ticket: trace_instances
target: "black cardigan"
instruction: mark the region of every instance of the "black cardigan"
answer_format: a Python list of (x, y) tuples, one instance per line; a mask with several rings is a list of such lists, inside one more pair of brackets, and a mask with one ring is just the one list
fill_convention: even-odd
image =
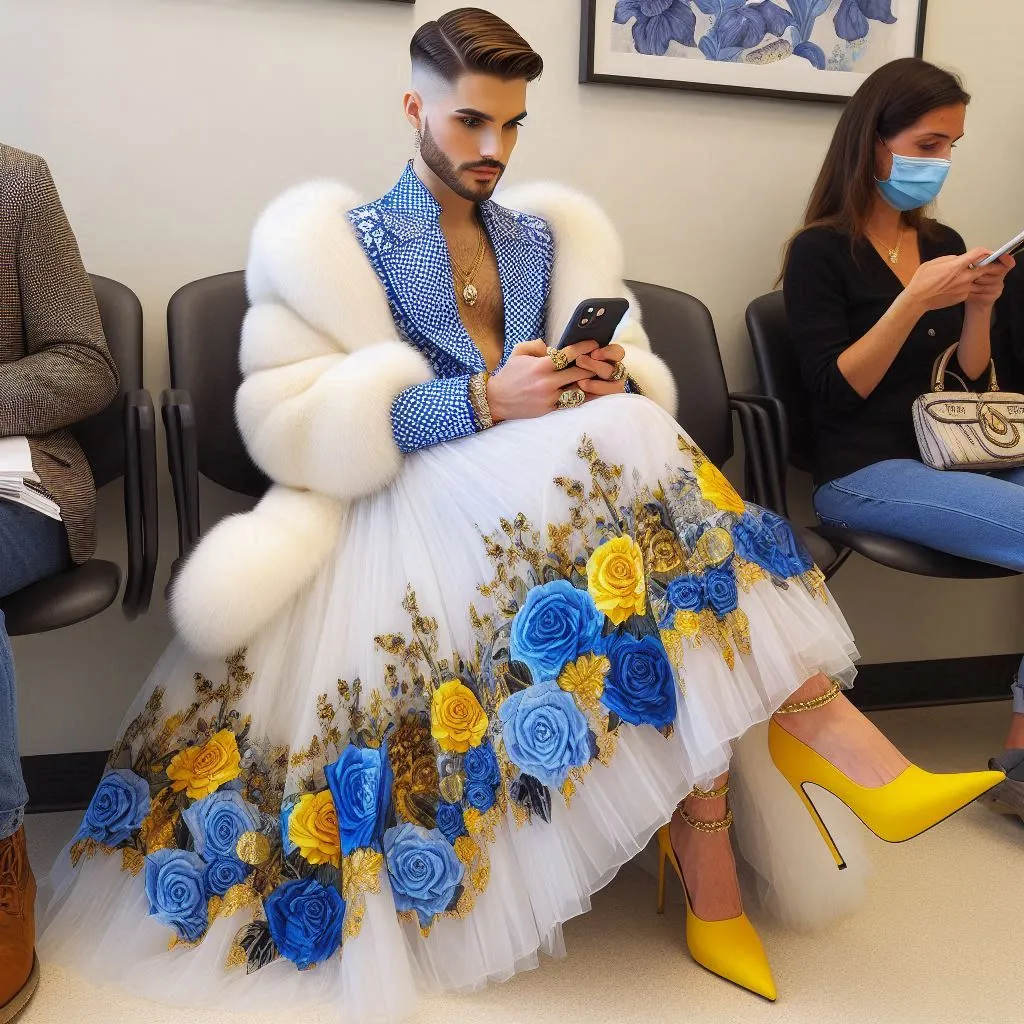
[[(865, 400), (844, 378), (837, 364), (841, 353), (872, 329), (904, 288), (887, 261), (865, 240), (852, 247), (848, 236), (828, 228), (811, 228), (796, 236), (784, 275), (784, 290), (791, 337), (811, 401), (811, 412), (815, 435), (815, 484), (819, 486), (886, 459), (920, 459), (910, 411), (915, 398), (929, 389), (934, 360), (950, 345), (959, 340), (963, 327), (963, 305), (929, 312), (918, 321), (884, 378)], [(933, 238), (920, 237), (921, 262), (966, 251), (962, 238), (947, 226), (935, 225)], [(961, 373), (955, 359), (950, 368)]]

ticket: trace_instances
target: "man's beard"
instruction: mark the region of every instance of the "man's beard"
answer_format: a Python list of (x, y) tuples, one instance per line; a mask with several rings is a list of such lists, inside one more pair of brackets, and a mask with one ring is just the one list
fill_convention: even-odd
[[(489, 199), (495, 190), (505, 169), (504, 165), (495, 160), (482, 160), (462, 165), (457, 170), (447, 155), (439, 146), (430, 131), (428, 122), (424, 120), (424, 125), (420, 150), (420, 154), (428, 168), (448, 187), (456, 194), (465, 199), (474, 202), (481, 202)], [(460, 177), (460, 171), (467, 171), (481, 167), (490, 167), (498, 169), (498, 174), (490, 184), (482, 185), (465, 184)]]

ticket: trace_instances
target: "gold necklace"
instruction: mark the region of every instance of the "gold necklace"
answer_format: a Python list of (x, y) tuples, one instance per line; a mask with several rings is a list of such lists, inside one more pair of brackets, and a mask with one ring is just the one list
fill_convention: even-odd
[(901, 219), (899, 225), (896, 243), (895, 247), (889, 247), (876, 236), (869, 233), (869, 236), (886, 250), (890, 262), (893, 266), (897, 265), (899, 261), (901, 245), (903, 233), (903, 224)]
[(483, 229), (478, 222), (478, 246), (472, 267), (468, 272), (462, 269), (457, 262), (453, 253), (449, 253), (453, 269), (462, 278), (464, 283), (461, 293), (464, 302), (469, 306), (475, 306), (478, 298), (478, 290), (473, 281), (479, 271), (483, 261), (485, 248), (485, 242)]

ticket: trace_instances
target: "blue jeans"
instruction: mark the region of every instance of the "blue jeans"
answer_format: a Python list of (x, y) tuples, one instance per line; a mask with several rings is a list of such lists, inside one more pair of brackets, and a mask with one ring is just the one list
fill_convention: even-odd
[[(938, 471), (914, 460), (889, 460), (873, 465), (818, 488), (814, 496), (815, 509), (823, 522), (915, 542), (941, 551), (1024, 572), (1024, 469), (989, 474)], [(1024, 661), (1013, 691), (1015, 712), (1024, 714)]]
[[(5, 597), (39, 580), (64, 570), (70, 563), (66, 533), (63, 524), (17, 504), (0, 500), (0, 597)], [(7, 838), (21, 827), (28, 798), (20, 767), (15, 676), (10, 640), (0, 610), (0, 840)]]

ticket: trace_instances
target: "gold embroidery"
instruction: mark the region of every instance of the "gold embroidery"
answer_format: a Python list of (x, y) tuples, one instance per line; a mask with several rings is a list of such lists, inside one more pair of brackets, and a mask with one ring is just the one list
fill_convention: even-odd
[(240, 837), (236, 846), (236, 852), (239, 858), (243, 863), (253, 866), (259, 866), (269, 859), (271, 851), (270, 841), (266, 836), (260, 833), (250, 831), (245, 833)]
[(145, 857), (137, 850), (133, 848), (127, 847), (122, 850), (122, 869), (136, 877), (143, 869), (145, 865)]

